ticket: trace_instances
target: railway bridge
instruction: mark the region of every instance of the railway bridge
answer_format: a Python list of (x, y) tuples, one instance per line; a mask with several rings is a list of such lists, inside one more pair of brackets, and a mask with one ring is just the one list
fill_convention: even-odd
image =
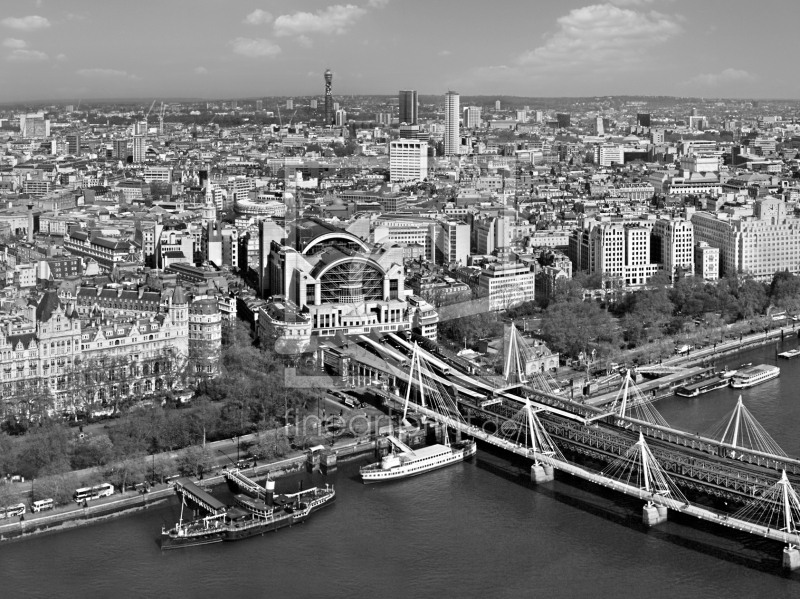
[[(553, 480), (554, 469), (644, 500), (643, 521), (652, 526), (664, 521), (670, 509), (707, 521), (784, 543), (783, 563), (787, 569), (800, 568), (800, 499), (795, 489), (800, 482), (800, 460), (787, 456), (740, 402), (731, 414), (706, 436), (670, 428), (646, 396), (639, 393), (628, 374), (615, 401), (604, 409), (563, 398), (550, 380), (538, 373), (529, 376), (521, 368), (524, 356), (506, 356), (503, 377), (476, 377), (412, 344), (396, 344), (394, 350), (411, 353), (403, 364), (386, 363), (385, 372), (396, 380), (398, 393), (380, 392), (386, 404), (403, 410), (404, 419), (410, 409), (457, 432), (532, 460), (531, 475), (536, 483)], [(726, 500), (739, 511), (724, 512), (699, 505), (687, 499), (701, 494)], [(597, 461), (607, 464), (600, 472), (585, 464)], [(520, 338), (507, 346), (521, 348)], [(512, 323), (509, 336), (519, 335)]]

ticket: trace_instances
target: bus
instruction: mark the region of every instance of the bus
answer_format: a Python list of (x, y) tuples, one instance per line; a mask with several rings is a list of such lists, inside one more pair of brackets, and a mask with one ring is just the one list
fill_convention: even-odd
[(16, 516), (23, 516), (26, 512), (26, 507), (24, 503), (21, 503), (16, 505), (8, 506), (4, 510), (0, 509), (0, 518), (4, 519)]
[(74, 495), (74, 500), (78, 503), (85, 501), (92, 500), (113, 495), (114, 491), (113, 485), (106, 483), (102, 483), (96, 486), (77, 489)]
[(40, 500), (34, 501), (31, 505), (31, 511), (35, 513), (47, 510), (50, 510), (54, 508), (54, 501), (51, 497), (47, 499)]

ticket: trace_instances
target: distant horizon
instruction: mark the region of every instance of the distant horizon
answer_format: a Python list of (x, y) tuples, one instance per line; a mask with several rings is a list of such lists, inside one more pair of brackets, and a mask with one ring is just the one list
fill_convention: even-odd
[(532, 3), (526, 0), (502, 0), (490, 6), (453, 0), (226, 0), (138, 0), (135, 9), (97, 0), (4, 0), (0, 16), (0, 103), (61, 103), (89, 97), (98, 102), (124, 98), (195, 98), (199, 101), (267, 97), (310, 97), (322, 95), (324, 70), (332, 69), (334, 96), (375, 95), (369, 90), (435, 90), (437, 96), (452, 88), (466, 97), (495, 95), (512, 97), (577, 98), (639, 95), (729, 99), (800, 100), (800, 84), (783, 57), (794, 56), (796, 0), (770, 0), (768, 8), (756, 2), (732, 6), (726, 0), (568, 0)]
[[(246, 102), (270, 99), (280, 100), (293, 99), (317, 99), (323, 97), (324, 93), (319, 94), (265, 95), (230, 97), (176, 97), (153, 96), (129, 97), (88, 98), (49, 100), (24, 100), (0, 102), (0, 107), (23, 105), (53, 105), (57, 106), (76, 105), (79, 101), (83, 104), (133, 104), (157, 102), (174, 103), (210, 103), (239, 101)], [(458, 94), (463, 98), (484, 98), (492, 102), (505, 99), (517, 100), (570, 101), (593, 100), (619, 100), (632, 99), (643, 100), (648, 98), (686, 102), (708, 103), (713, 102), (742, 102), (755, 101), (759, 102), (800, 103), (800, 99), (772, 97), (728, 97), (657, 95), (634, 94), (573, 96), (535, 96), (504, 94)], [(358, 97), (363, 98), (397, 98), (399, 90), (393, 93), (374, 93), (334, 94), (334, 98)], [(444, 97), (444, 93), (438, 94), (423, 93), (417, 90), (418, 99)]]

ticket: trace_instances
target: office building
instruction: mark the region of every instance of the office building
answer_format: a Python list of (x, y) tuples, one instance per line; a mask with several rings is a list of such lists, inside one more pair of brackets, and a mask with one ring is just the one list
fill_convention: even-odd
[(235, 99), (234, 101), (231, 101), (230, 105), (232, 110), (237, 110), (238, 108), (238, 103)]
[(470, 106), (465, 108), (463, 112), (464, 126), (467, 129), (472, 129), (480, 127), (482, 121), (481, 116), (482, 108), (477, 106)]
[(459, 220), (438, 221), (434, 226), (432, 237), (434, 241), (437, 264), (459, 264), (463, 266), (467, 265), (467, 259), (470, 254), (470, 240), (471, 228), (469, 224)]
[(399, 123), (411, 125), (417, 124), (418, 120), (418, 98), (416, 90), (401, 90), (399, 93)]
[(255, 110), (260, 113), (263, 109), (263, 101), (261, 100), (256, 100), (255, 106)]
[(559, 128), (567, 128), (571, 126), (571, 115), (568, 113), (558, 113), (556, 117), (557, 122)]
[(310, 108), (313, 110), (317, 110), (318, 106), (318, 100), (314, 99), (310, 101)]
[(373, 330), (377, 332), (400, 331), (411, 328), (411, 317), (405, 293), (405, 277), (403, 265), (403, 247), (373, 247), (354, 235), (317, 219), (302, 218), (292, 224), (285, 243), (277, 241), (271, 241), (267, 271), (268, 284), (265, 293), (271, 296), (281, 295), (293, 322), (305, 321), (310, 323), (311, 333), (324, 338), (338, 334), (366, 334)]
[(72, 134), (66, 136), (67, 149), (67, 153), (71, 155), (76, 156), (81, 155), (82, 151), (82, 137), (79, 131)]
[(662, 265), (662, 269), (674, 281), (681, 274), (693, 274), (695, 269), (694, 264), (694, 229), (691, 222), (684, 219), (660, 219), (653, 225), (652, 238), (652, 250), (654, 260)]
[(145, 161), (147, 148), (146, 141), (147, 125), (146, 121), (143, 121), (135, 123), (134, 128), (133, 144), (132, 151), (134, 163), (140, 163)]
[(594, 160), (596, 165), (603, 166), (611, 166), (614, 164), (624, 164), (624, 148), (621, 146), (613, 144), (601, 144), (603, 145), (596, 146), (594, 152)]
[(495, 110), (499, 111), (500, 109), (501, 111), (501, 101), (499, 100), (498, 99), (495, 103)]
[(708, 243), (700, 241), (695, 244), (694, 252), (695, 274), (707, 281), (715, 281), (719, 279), (720, 269), (720, 252), (719, 248), (710, 246)]
[(287, 99), (286, 104), (286, 109), (289, 110), (293, 110), (294, 108), (294, 104), (293, 99)]
[(391, 141), (389, 146), (390, 160), (390, 177), (392, 182), (420, 182), (428, 177), (428, 142), (412, 139), (401, 139)]
[(345, 110), (341, 109), (336, 111), (335, 116), (335, 125), (338, 127), (342, 127), (346, 125), (347, 121), (347, 115)]
[(515, 120), (518, 122), (523, 122), (523, 123), (527, 121), (527, 112), (524, 110), (518, 110), (516, 111)]
[(482, 298), (489, 298), (489, 310), (505, 310), (509, 308), (535, 299), (535, 275), (525, 262), (502, 262), (488, 263), (480, 272), (478, 279), (478, 295)]
[(651, 127), (651, 115), (648, 113), (637, 113), (637, 122), (640, 127), (644, 127), (649, 128)]
[(50, 120), (45, 118), (45, 115), (42, 111), (37, 113), (19, 114), (20, 129), (20, 133), (23, 138), (32, 139), (43, 139), (50, 136)]
[(770, 282), (775, 272), (785, 271), (800, 275), (800, 218), (787, 215), (785, 202), (777, 198), (768, 196), (755, 201), (754, 216), (736, 217), (724, 213), (718, 214), (699, 212), (691, 216), (695, 239), (719, 249), (719, 263), (720, 275), (733, 274), (747, 274), (761, 282)]
[(121, 160), (127, 160), (128, 154), (128, 139), (117, 139), (112, 141), (112, 157)]
[(444, 152), (446, 156), (458, 155), (460, 144), (460, 131), (459, 127), (460, 113), (460, 98), (458, 92), (448, 91), (445, 95), (445, 121), (444, 144)]

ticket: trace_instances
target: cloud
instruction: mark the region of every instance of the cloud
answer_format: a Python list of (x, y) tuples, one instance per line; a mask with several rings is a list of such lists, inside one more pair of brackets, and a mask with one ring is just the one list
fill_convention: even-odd
[(384, 8), (388, 5), (390, 0), (369, 0), (368, 2), (368, 6), (372, 8), (380, 9)]
[(612, 4), (623, 6), (642, 6), (654, 3), (657, 0), (607, 0)]
[(295, 41), (296, 41), (302, 45), (309, 48), (313, 47), (313, 40), (312, 40), (308, 37), (304, 35), (300, 35), (302, 36), (297, 37)]
[(439, 57), (440, 56), (449, 56), (453, 53), (450, 51), (445, 49), (438, 52)]
[(684, 82), (683, 85), (695, 86), (714, 87), (730, 83), (745, 82), (751, 81), (756, 78), (747, 71), (729, 68), (715, 74), (700, 74)]
[(208, 73), (208, 69), (202, 66), (201, 66), (194, 68), (194, 72), (197, 74), (204, 75)]
[(575, 9), (556, 20), (560, 29), (547, 37), (544, 45), (520, 55), (517, 60), (518, 65), (542, 72), (553, 72), (597, 70), (624, 70), (643, 60), (649, 48), (663, 43), (680, 34), (683, 29), (673, 18), (653, 11), (646, 13), (617, 7), (610, 4), (600, 4)]
[(6, 57), (6, 60), (14, 62), (38, 62), (48, 60), (49, 58), (47, 54), (43, 52), (33, 50), (21, 49), (16, 49)]
[(97, 68), (89, 68), (85, 69), (80, 69), (76, 71), (76, 74), (83, 77), (90, 78), (136, 78), (136, 76), (127, 74), (127, 71), (121, 70)]
[(35, 15), (20, 17), (10, 17), (3, 19), (2, 23), (7, 27), (14, 29), (25, 31), (34, 31), (49, 28), (51, 24), (47, 18)]
[(67, 60), (67, 56), (65, 54), (61, 53), (54, 58), (58, 61), (63, 61)]
[(21, 49), (26, 47), (27, 43), (23, 40), (12, 38), (6, 38), (3, 42), (3, 46), (8, 48), (17, 49)]
[(292, 14), (279, 16), (274, 23), (275, 34), (280, 37), (295, 36), (316, 33), (329, 35), (346, 33), (347, 29), (367, 13), (366, 9), (350, 4), (345, 5), (334, 5), (315, 13), (299, 12)]
[(246, 17), (243, 22), (252, 25), (258, 25), (267, 24), (273, 21), (273, 15), (270, 13), (261, 9), (256, 9)]
[(274, 57), (281, 53), (281, 47), (270, 40), (261, 38), (254, 39), (238, 37), (230, 42), (233, 47), (233, 52), (244, 56), (253, 58), (258, 57)]

